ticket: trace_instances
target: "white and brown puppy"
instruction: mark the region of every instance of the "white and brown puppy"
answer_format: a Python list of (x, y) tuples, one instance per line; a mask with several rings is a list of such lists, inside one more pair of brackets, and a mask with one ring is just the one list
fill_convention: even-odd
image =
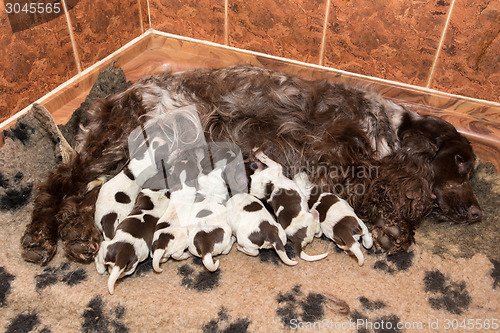
[(262, 152), (254, 150), (255, 157), (268, 167), (264, 169), (258, 168), (251, 177), (251, 182), (250, 193), (260, 199), (265, 199), (272, 208), (276, 216), (278, 222), (284, 229), (288, 238), (293, 243), (295, 251), (303, 260), (310, 261), (320, 260), (326, 257), (328, 253), (313, 256), (306, 253), (303, 250), (306, 245), (312, 242), (315, 236), (320, 233), (319, 217), (317, 212), (309, 209), (306, 196), (302, 192), (298, 185), (292, 180), (286, 177), (283, 173), (282, 166), (276, 162), (272, 160)]
[[(206, 174), (200, 173), (197, 178), (196, 188), (185, 184), (171, 194), (171, 204), (165, 214), (160, 218), (154, 235), (152, 253), (154, 271), (161, 272), (160, 263), (167, 261), (169, 257), (179, 260), (186, 259), (189, 254), (183, 252), (191, 243), (191, 249), (196, 248), (193, 244), (197, 232), (202, 235), (204, 231), (213, 229), (211, 227), (199, 226), (202, 224), (220, 227), (227, 232), (226, 211), (225, 203), (228, 197), (228, 191), (222, 176), (222, 170), (218, 168)], [(209, 270), (214, 269), (213, 261), (206, 257), (206, 265)], [(219, 242), (217, 238), (213, 238), (213, 242)], [(178, 214), (179, 209), (184, 214)], [(193, 255), (199, 255), (192, 250)]]
[(96, 202), (95, 213), (95, 222), (98, 228), (102, 233), (105, 241), (111, 240), (114, 236), (117, 225), (132, 211), (137, 196), (141, 189), (135, 180), (135, 176), (131, 172), (127, 165), (123, 170), (103, 185), (99, 192), (98, 198)]
[(360, 266), (364, 264), (364, 257), (359, 242), (362, 239), (363, 246), (368, 249), (372, 247), (373, 243), (371, 234), (366, 226), (361, 219), (359, 219), (354, 210), (347, 202), (336, 195), (328, 192), (320, 193), (319, 187), (310, 183), (305, 173), (301, 173), (294, 176), (294, 181), (302, 188), (304, 193), (309, 197), (309, 205), (319, 213), (319, 218), (321, 230), (324, 235), (335, 242), (337, 246), (349, 254), (354, 255), (357, 259)]
[(144, 189), (138, 195), (133, 209), (129, 216), (119, 223), (114, 236), (112, 240), (107, 241), (103, 241), (95, 260), (97, 272), (103, 275), (107, 267), (110, 274), (108, 281), (108, 289), (110, 294), (113, 294), (116, 281), (123, 276), (132, 274), (135, 270), (139, 262), (144, 261), (149, 255), (155, 229), (159, 218), (167, 208), (169, 202), (168, 193), (164, 190), (156, 191)]
[(184, 157), (175, 161), (168, 177), (170, 186), (170, 203), (167, 209), (158, 221), (155, 229), (151, 251), (153, 269), (158, 273), (163, 272), (159, 264), (165, 262), (171, 257), (177, 260), (187, 259), (190, 253), (186, 251), (189, 245), (188, 228), (192, 213), (192, 209), (198, 197), (196, 188), (197, 180), (197, 175), (200, 171), (198, 157), (194, 156)]
[(371, 234), (362, 220), (358, 218), (353, 209), (346, 201), (331, 193), (322, 193), (318, 200), (313, 206), (319, 213), (321, 230), (324, 235), (335, 242), (337, 246), (345, 251), (349, 254), (353, 254), (357, 259), (360, 266), (364, 264), (364, 258), (358, 241), (362, 240), (363, 246), (368, 249), (371, 248), (373, 243)]
[(220, 254), (228, 254), (236, 238), (232, 236), (232, 231), (227, 221), (227, 213), (226, 202), (228, 198), (228, 192), (225, 181), (222, 177), (222, 168), (217, 168), (206, 174), (200, 174), (198, 178), (198, 197), (193, 206), (193, 215), (188, 227), (189, 241), (188, 249), (193, 255), (201, 257), (204, 265), (209, 271), (216, 271), (219, 265), (218, 259), (214, 264), (213, 257)]
[(95, 222), (98, 228), (102, 233), (105, 241), (113, 238), (116, 227), (132, 210), (137, 196), (144, 182), (155, 175), (158, 171), (155, 155), (163, 149), (166, 141), (158, 137), (154, 137), (149, 140), (144, 142), (132, 152), (133, 156), (128, 164), (124, 167), (122, 171), (108, 181), (103, 177), (88, 184), (87, 188), (89, 190), (102, 184), (96, 203), (94, 217)]
[(213, 262), (213, 257), (220, 254), (228, 254), (230, 251), (235, 241), (235, 237), (232, 236), (231, 227), (225, 222), (223, 223), (214, 224), (204, 223), (199, 223), (188, 228), (189, 240), (188, 248), (190, 253), (196, 256), (201, 257), (204, 265), (208, 270), (212, 272), (217, 270), (219, 266), (219, 260)]
[(282, 226), (275, 221), (273, 217), (258, 198), (250, 194), (244, 193), (238, 193), (230, 198), (227, 203), (228, 215), (228, 222), (237, 241), (237, 249), (242, 252), (251, 256), (257, 256), (259, 253), (259, 249), (265, 249), (274, 248), (281, 260), (288, 265), (296, 265), (297, 261), (291, 260), (287, 255), (284, 246), (287, 240), (286, 234)]
[(164, 263), (170, 258), (177, 260), (184, 260), (189, 258), (190, 254), (186, 251), (189, 245), (188, 228), (184, 226), (172, 226), (167, 222), (162, 222), (158, 221), (153, 239), (153, 242), (150, 255), (153, 259), (152, 265), (154, 270), (159, 273), (163, 271), (160, 267), (160, 263)]

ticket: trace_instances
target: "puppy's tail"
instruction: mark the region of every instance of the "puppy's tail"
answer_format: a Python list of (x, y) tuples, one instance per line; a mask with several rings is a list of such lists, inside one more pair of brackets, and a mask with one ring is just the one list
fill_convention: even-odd
[(291, 237), (292, 242), (296, 253), (300, 254), (300, 258), (306, 261), (315, 261), (320, 260), (328, 256), (328, 252), (318, 255), (309, 255), (303, 251), (302, 245), (304, 237), (299, 236), (297, 233)]
[(219, 260), (215, 261), (215, 264), (212, 257), (212, 255), (210, 252), (202, 256), (202, 260), (205, 267), (211, 272), (213, 272), (217, 270), (219, 266)]
[(166, 251), (166, 249), (158, 248), (154, 250), (152, 264), (154, 271), (160, 273), (163, 271), (160, 267), (160, 263)]
[(276, 239), (272, 244), (276, 252), (282, 261), (286, 264), (292, 266), (296, 265), (298, 262), (293, 260), (289, 258), (285, 250), (284, 245), (277, 235), (276, 234)]
[(318, 255), (309, 255), (303, 251), (301, 251), (300, 254), (301, 259), (305, 260), (306, 261), (315, 261), (320, 260), (324, 258), (329, 254), (328, 252)]
[(368, 230), (362, 237), (362, 241), (363, 245), (366, 249), (370, 249), (372, 247), (373, 243), (373, 241), (371, 233)]
[(349, 249), (356, 257), (358, 261), (358, 265), (361, 266), (364, 264), (364, 257), (360, 247), (360, 244), (357, 242), (355, 242)]
[(125, 268), (121, 268), (118, 266), (114, 266), (110, 273), (110, 275), (108, 279), (108, 290), (110, 294), (113, 294), (114, 292), (114, 286), (116, 282), (121, 276)]

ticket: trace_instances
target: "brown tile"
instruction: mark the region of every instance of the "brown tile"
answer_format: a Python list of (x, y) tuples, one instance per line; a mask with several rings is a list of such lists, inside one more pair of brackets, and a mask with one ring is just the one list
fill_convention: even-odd
[(152, 28), (165, 32), (214, 42), (224, 44), (224, 32), (225, 0), (204, 0), (200, 1), (194, 0), (150, 0), (150, 5)]
[(301, 61), (318, 64), (326, 9), (326, 0), (305, 0), (301, 1), (285, 0), (258, 0), (254, 1), (234, 0), (229, 0), (229, 44), (236, 47)]
[(406, 0), (331, 0), (329, 23), (326, 40), (324, 65), (353, 72), (406, 83), (424, 86), (426, 85), (445, 22), (447, 13), (450, 5), (449, 0), (417, 1)]
[(457, 0), (455, 4), (439, 61), (436, 67), (431, 87), (451, 93), (500, 102), (500, 2), (491, 0)]
[[(11, 28), (9, 19), (5, 11), (4, 3), (0, 1), (0, 121), (5, 119), (19, 111), (73, 76), (77, 74), (69, 33), (64, 15), (57, 16), (46, 22), (42, 20), (24, 26), (14, 34)], [(34, 18), (24, 18), (30, 20)]]
[(139, 6), (137, 0), (98, 1), (90, 0), (71, 0), (77, 2), (69, 12), (73, 29), (74, 37), (77, 45), (77, 49), (81, 64), (83, 70), (112, 53), (142, 33), (141, 28), (141, 17), (139, 14)]

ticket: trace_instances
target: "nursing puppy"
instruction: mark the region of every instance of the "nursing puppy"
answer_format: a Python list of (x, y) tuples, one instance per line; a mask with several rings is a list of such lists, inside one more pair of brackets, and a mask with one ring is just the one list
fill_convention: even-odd
[[(161, 272), (159, 265), (167, 260), (170, 256), (175, 259), (185, 259), (189, 255), (181, 253), (187, 248), (194, 255), (202, 257), (204, 265), (212, 272), (218, 268), (219, 262), (214, 263), (211, 257), (223, 253), (228, 253), (235, 240), (231, 240), (231, 232), (226, 220), (226, 203), (228, 196), (228, 192), (225, 182), (222, 177), (222, 169), (218, 167), (214, 170), (208, 172), (209, 167), (201, 168), (194, 187), (185, 184), (171, 194), (171, 204), (168, 210), (160, 219), (154, 235), (152, 254), (154, 271)], [(171, 256), (174, 252), (177, 256)], [(209, 173), (204, 175), (203, 171)], [(182, 209), (182, 214), (178, 213)], [(230, 243), (228, 243), (228, 234)]]
[(337, 246), (349, 254), (353, 254), (357, 259), (360, 266), (364, 264), (364, 259), (359, 242), (361, 238), (364, 247), (368, 249), (371, 248), (373, 243), (371, 234), (361, 219), (358, 218), (353, 209), (346, 201), (331, 193), (322, 193), (318, 200), (312, 207), (319, 212), (321, 230), (324, 235), (335, 242)]
[(278, 223), (282, 226), (285, 231), (287, 236), (293, 244), (296, 252), (303, 260), (310, 261), (320, 260), (326, 257), (328, 253), (311, 256), (304, 252), (303, 249), (306, 245), (312, 242), (316, 234), (320, 234), (319, 217), (317, 212), (308, 208), (306, 196), (302, 192), (297, 184), (283, 174), (282, 166), (276, 162), (272, 160), (262, 152), (254, 150), (255, 157), (268, 167), (264, 169), (258, 168), (251, 177), (250, 193), (260, 199), (265, 199), (272, 208), (277, 218)]
[(95, 222), (98, 228), (101, 232), (105, 241), (111, 240), (114, 236), (115, 230), (117, 226), (132, 210), (137, 196), (141, 188), (137, 183), (134, 176), (127, 167), (110, 180), (103, 185), (99, 192), (98, 198), (96, 202), (95, 215)]
[(232, 229), (232, 233), (236, 236), (238, 250), (248, 255), (255, 256), (259, 255), (259, 249), (265, 249), (274, 248), (281, 260), (288, 265), (297, 265), (296, 261), (290, 259), (287, 255), (284, 246), (287, 240), (285, 232), (281, 225), (276, 222), (273, 217), (260, 201), (253, 195), (245, 193), (240, 193), (231, 197), (227, 202), (228, 216), (228, 223)]
[(167, 192), (163, 190), (159, 191), (144, 189), (138, 195), (133, 209), (129, 216), (119, 223), (114, 236), (112, 240), (102, 242), (101, 246), (95, 260), (97, 270), (99, 274), (104, 274), (107, 266), (110, 273), (108, 280), (108, 289), (110, 294), (113, 294), (116, 281), (123, 276), (132, 274), (135, 270), (139, 262), (144, 261), (148, 256), (150, 252), (154, 232), (159, 218), (167, 208), (169, 201)]
[(189, 237), (189, 243), (188, 248), (190, 253), (196, 256), (201, 257), (204, 265), (208, 270), (212, 272), (217, 270), (219, 266), (219, 260), (213, 261), (213, 257), (220, 254), (228, 254), (230, 251), (235, 240), (230, 227), (227, 223), (222, 223), (218, 225), (202, 223), (200, 223), (193, 226), (189, 227), (188, 231)]
[(101, 232), (105, 240), (109, 240), (113, 238), (116, 227), (132, 210), (137, 196), (146, 181), (158, 173), (157, 160), (156, 154), (165, 149), (165, 141), (159, 137), (154, 137), (149, 140), (145, 140), (138, 145), (139, 146), (130, 153), (132, 157), (129, 163), (114, 177), (106, 182), (106, 178), (102, 177), (88, 184), (87, 188), (89, 191), (98, 186), (102, 185), (96, 203), (94, 218), (96, 225)]
[(193, 255), (201, 257), (204, 265), (208, 270), (213, 272), (219, 268), (219, 260), (213, 262), (213, 256), (229, 253), (235, 240), (232, 235), (232, 231), (227, 221), (227, 215), (226, 203), (228, 196), (227, 188), (224, 180), (222, 177), (222, 168), (217, 168), (206, 174), (201, 174), (198, 178), (198, 194), (199, 201), (194, 203), (193, 210), (193, 218), (188, 226), (189, 242), (188, 249)]
[(158, 221), (153, 239), (153, 242), (150, 255), (153, 259), (152, 265), (154, 270), (159, 273), (163, 271), (160, 267), (160, 263), (164, 263), (170, 258), (177, 260), (184, 260), (189, 258), (190, 254), (186, 251), (189, 245), (188, 228), (181, 226), (172, 226), (167, 222), (162, 222)]
[(151, 254), (153, 261), (153, 269), (157, 272), (161, 272), (160, 263), (164, 263), (171, 257), (178, 260), (187, 259), (189, 253), (185, 252), (188, 246), (188, 226), (190, 222), (191, 211), (197, 197), (196, 192), (197, 176), (200, 171), (199, 157), (192, 151), (183, 153), (181, 158), (177, 159), (173, 164), (168, 173), (167, 178), (169, 186), (170, 200), (168, 207), (160, 217), (154, 231), (151, 250)]
[(294, 176), (294, 180), (299, 186), (308, 199), (308, 204), (311, 209), (318, 211), (321, 231), (325, 236), (334, 241), (339, 248), (343, 249), (346, 253), (354, 255), (357, 259), (360, 266), (364, 264), (364, 257), (359, 244), (361, 238), (364, 247), (368, 249), (372, 247), (373, 243), (372, 237), (366, 226), (363, 222), (355, 213), (352, 207), (344, 200), (332, 193), (320, 193), (319, 187), (309, 182), (308, 177), (305, 173), (300, 173)]

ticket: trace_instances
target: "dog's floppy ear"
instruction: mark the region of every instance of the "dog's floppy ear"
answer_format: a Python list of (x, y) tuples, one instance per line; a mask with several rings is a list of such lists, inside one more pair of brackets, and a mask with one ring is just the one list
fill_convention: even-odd
[(451, 124), (435, 116), (423, 116), (415, 117), (408, 113), (403, 116), (404, 117), (398, 130), (398, 134), (401, 144), (401, 151), (416, 154), (428, 158), (433, 158), (442, 146), (449, 138), (452, 133), (456, 131)]
[(404, 133), (401, 139), (401, 145), (403, 151), (411, 152), (414, 154), (425, 155), (423, 156), (431, 158), (436, 155), (439, 149), (439, 146), (437, 142), (435, 142), (426, 135), (417, 130), (409, 130)]

